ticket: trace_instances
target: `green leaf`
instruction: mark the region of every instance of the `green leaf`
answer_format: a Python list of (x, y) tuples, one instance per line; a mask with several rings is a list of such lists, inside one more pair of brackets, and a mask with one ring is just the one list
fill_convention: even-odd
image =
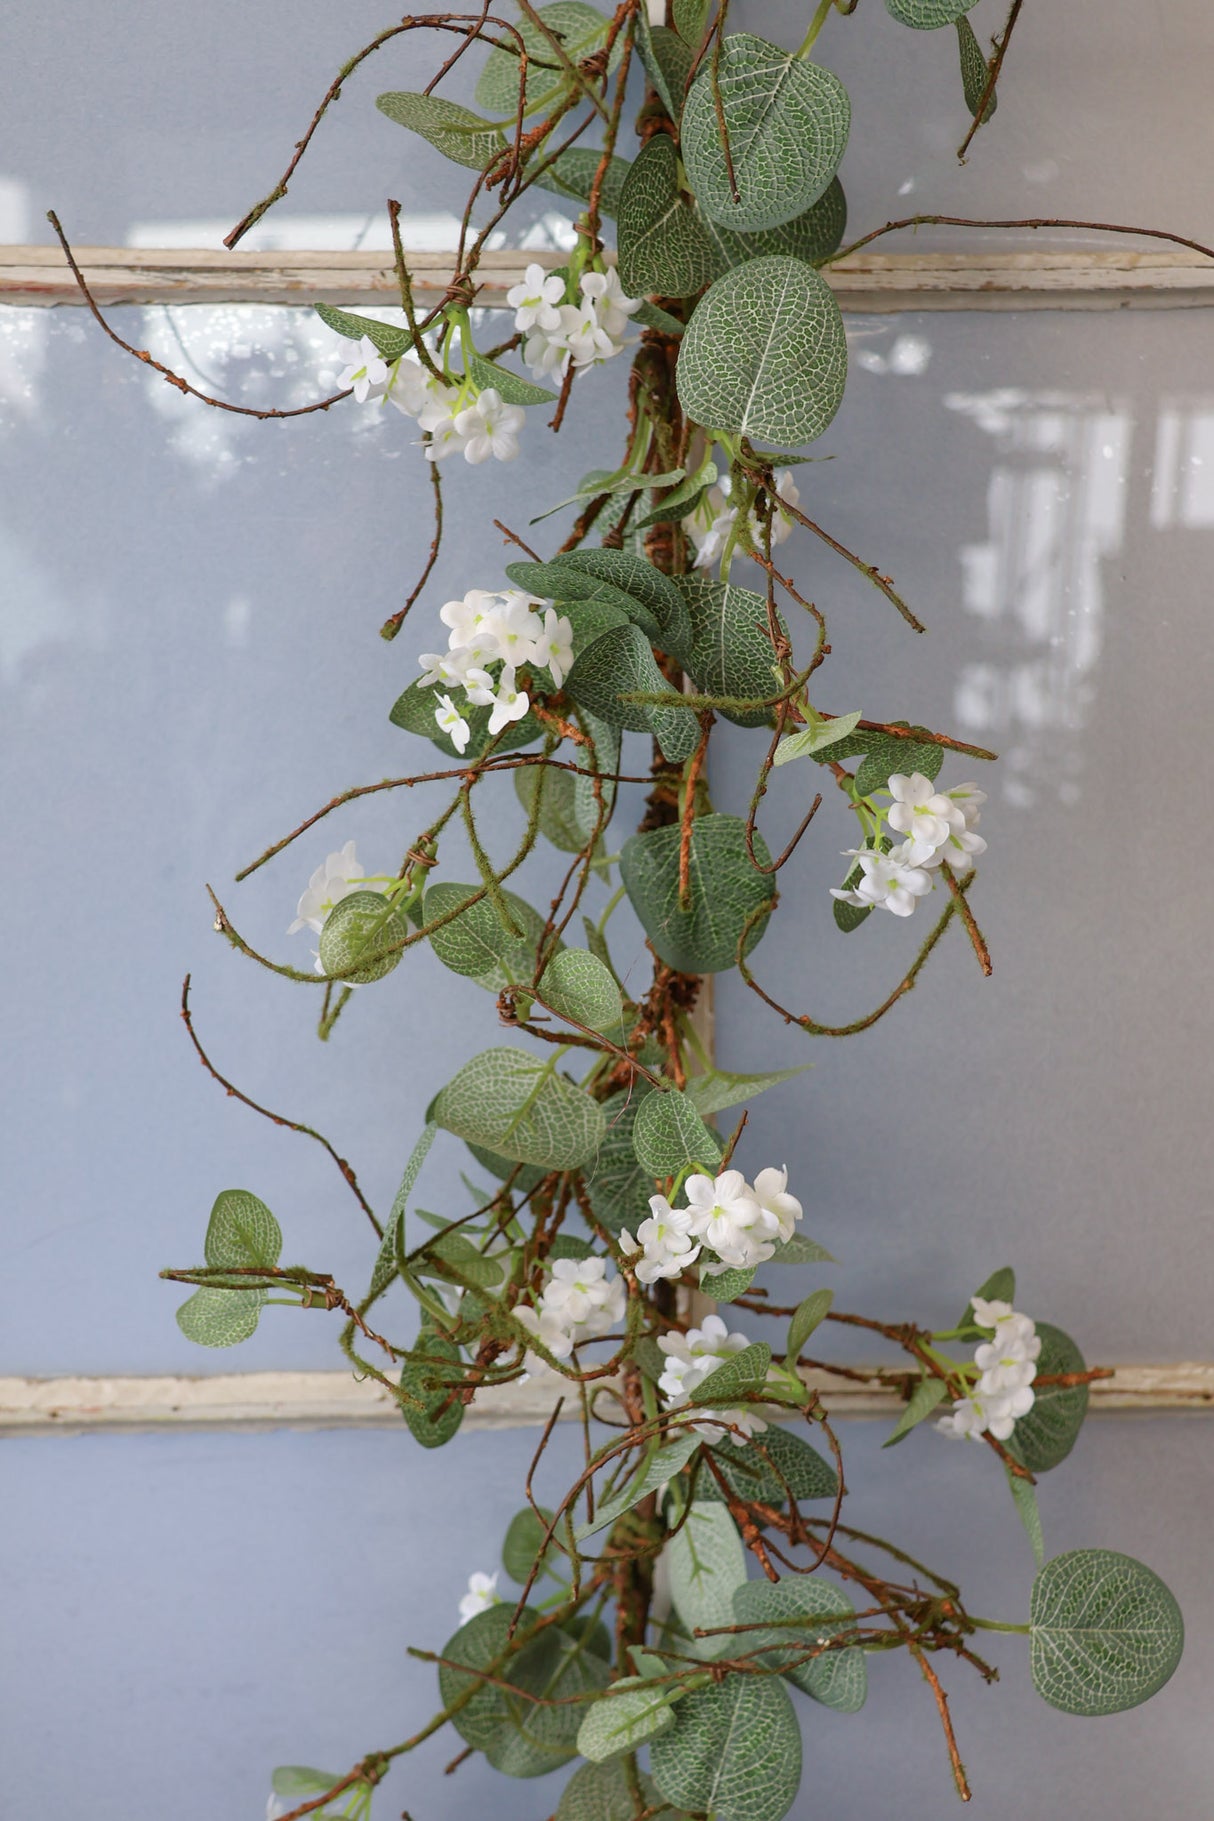
[(432, 1114), (440, 1126), (511, 1159), (567, 1171), (587, 1162), (598, 1149), (606, 1130), (602, 1107), (548, 1063), (520, 1049), (502, 1047), (486, 1050), (468, 1062), (436, 1097)]
[(430, 1243), (415, 1268), (417, 1275), (446, 1277), (446, 1273), (436, 1266), (435, 1260), (450, 1265), (460, 1277), (482, 1288), (492, 1288), (502, 1283), (505, 1273), (500, 1259), (487, 1257), (465, 1233), (458, 1231), (444, 1231), (440, 1237)]
[[(1034, 1384), (1035, 1400), (1027, 1415), (1018, 1419), (1006, 1446), (1014, 1458), (1036, 1475), (1056, 1467), (1071, 1452), (1087, 1414), (1090, 1392), (1087, 1383), (1069, 1387)], [(1038, 1380), (1047, 1375), (1081, 1372), (1087, 1368), (1084, 1357), (1071, 1337), (1051, 1324), (1039, 1321), (1035, 1326), (1043, 1345), (1037, 1363)]]
[(1042, 1525), (1036, 1490), (1033, 1483), (1015, 1474), (1009, 1469), (1005, 1469), (1014, 1505), (1031, 1544), (1036, 1565), (1039, 1571), (1044, 1564), (1044, 1546)]
[(806, 1264), (823, 1262), (836, 1263), (832, 1255), (818, 1243), (801, 1234), (794, 1234), (790, 1239), (777, 1248), (769, 1264)]
[(373, 1298), (381, 1294), (395, 1276), (397, 1269), (396, 1258), (398, 1239), (403, 1250), (405, 1218), (408, 1200), (437, 1130), (434, 1122), (428, 1122), (424, 1127), (410, 1154), (387, 1221), (372, 1275), (369, 1294)]
[[(679, 318), (657, 305), (650, 299), (643, 299), (638, 310), (633, 313), (633, 321), (639, 325), (656, 329), (666, 335), (680, 336), (684, 333), (685, 325)], [(655, 479), (650, 484), (663, 484)]]
[(947, 1395), (948, 1387), (943, 1380), (933, 1377), (922, 1379), (915, 1387), (910, 1398), (883, 1446), (888, 1447), (895, 1445), (934, 1412)]
[(609, 1695), (589, 1708), (579, 1728), (577, 1746), (579, 1753), (592, 1762), (602, 1762), (621, 1752), (634, 1750), (641, 1744), (673, 1724), (674, 1714), (671, 1704), (671, 1687), (665, 1683), (655, 1684), (640, 1677), (625, 1677), (615, 1682)]
[(558, 396), (553, 391), (535, 384), (475, 353), (470, 353), (466, 370), (480, 391), (495, 387), (504, 403), (525, 407), (535, 406), (551, 402)]
[(929, 30), (938, 29), (954, 22), (966, 13), (976, 4), (976, 0), (886, 0), (887, 9), (894, 19), (906, 26), (918, 30)]
[(708, 490), (719, 479), (716, 464), (709, 462), (690, 476), (669, 493), (646, 515), (634, 521), (636, 530), (642, 530), (657, 524), (678, 522), (695, 512)]
[[(667, 1545), (671, 1600), (681, 1622), (689, 1634), (700, 1628), (727, 1626), (733, 1622), (732, 1595), (746, 1579), (746, 1555), (738, 1530), (723, 1504), (696, 1499), (689, 1508), (686, 1520), (670, 1537)], [(709, 1659), (732, 1654), (732, 1639), (727, 1636), (700, 1638), (691, 1637), (689, 1648), (697, 1655)]]
[[(594, 783), (595, 765), (601, 774), (619, 771), (621, 732), (582, 709), (578, 716), (586, 733), (594, 740), (594, 762), (588, 749), (579, 746), (573, 760), (581, 768), (576, 772), (541, 766), (520, 767), (514, 771), (516, 794), (530, 813), (537, 792), (540, 798), (539, 825), (542, 834), (563, 852), (581, 852), (588, 845), (600, 818)], [(610, 778), (601, 778), (599, 788), (608, 818), (614, 806), (617, 786)]]
[[(747, 852), (744, 821), (737, 817), (715, 813), (697, 817), (692, 824), (689, 861), (691, 903), (685, 910), (679, 902), (679, 857), (681, 830), (676, 823), (630, 837), (620, 853), (620, 873), (632, 905), (661, 961), (688, 974), (723, 972), (736, 966), (739, 944), (746, 929), (746, 954), (754, 948), (764, 932), (776, 893), (771, 875), (757, 870)], [(759, 833), (754, 834), (754, 850), (760, 865), (770, 865), (770, 855)]]
[[(965, 103), (971, 115), (976, 117), (990, 76), (990, 69), (967, 17), (962, 17), (955, 20), (959, 49), (960, 65)], [(980, 124), (986, 124), (995, 113), (998, 103), (997, 91), (993, 88), (983, 112)]]
[[(491, 742), (488, 725), (492, 712), (490, 707), (461, 704), (461, 711), (470, 729), (469, 741), (464, 755), (458, 754), (447, 733), (439, 729), (435, 720), (435, 712), (438, 706), (437, 693), (433, 686), (424, 687), (417, 678), (397, 699), (390, 712), (389, 718), (393, 725), (430, 739), (452, 761), (462, 766), (480, 757)], [(542, 730), (534, 715), (529, 713), (519, 721), (509, 724), (495, 742), (495, 752), (503, 754), (529, 744), (539, 736)]]
[(517, 895), (503, 888), (502, 894), (510, 914), (521, 935), (507, 933), (488, 894), (470, 904), (478, 886), (442, 881), (429, 886), (423, 897), (423, 924), (428, 925), (466, 903), (469, 907), (431, 932), (428, 939), (439, 960), (454, 972), (470, 978), (496, 996), (507, 984), (529, 984), (535, 968), (537, 951), (544, 929), (544, 918)]
[(637, 1160), (633, 1140), (635, 1123), (643, 1101), (653, 1091), (642, 1081), (609, 1097), (601, 1103), (606, 1123), (606, 1135), (596, 1157), (586, 1173), (586, 1185), (593, 1214), (614, 1236), (626, 1227), (633, 1231), (649, 1214), (648, 1200), (654, 1191), (654, 1179)]
[(328, 1791), (341, 1780), (342, 1773), (323, 1772), (309, 1767), (292, 1765), (276, 1767), (271, 1776), (271, 1788), (276, 1795), (298, 1799), (306, 1798)]
[[(600, 1764), (589, 1762), (578, 1768), (564, 1789), (553, 1821), (633, 1821), (637, 1808), (624, 1760), (616, 1756)], [(661, 1800), (651, 1779), (641, 1772), (640, 1783), (643, 1800), (647, 1807), (657, 1807)], [(665, 1809), (661, 1821), (685, 1821), (685, 1818)]]
[(677, 1474), (700, 1447), (702, 1439), (695, 1429), (678, 1429), (674, 1439), (654, 1453), (622, 1487), (597, 1504), (594, 1518), (578, 1526), (575, 1536), (579, 1542), (610, 1526), (622, 1515)]
[(755, 1269), (730, 1268), (714, 1273), (706, 1265), (700, 1269), (700, 1289), (719, 1303), (729, 1303), (744, 1294), (751, 1287), (755, 1274)]
[(420, 1407), (412, 1403), (401, 1406), (403, 1417), (415, 1439), (425, 1448), (439, 1448), (452, 1438), (462, 1423), (465, 1407), (458, 1397), (452, 1397), (451, 1381), (462, 1378), (465, 1361), (456, 1344), (424, 1327), (418, 1336), (410, 1357), (403, 1364), (400, 1376), (401, 1389), (420, 1402)]
[(672, 138), (662, 132), (650, 138), (632, 165), (621, 194), (618, 227), (618, 264), (620, 283), (629, 297), (654, 293), (675, 298), (696, 295), (714, 279), (716, 263), (713, 248), (697, 214), (679, 191), (678, 156)]
[[(356, 891), (338, 902), (325, 920), (319, 939), (319, 955), (322, 968), (328, 974), (343, 974), (351, 986), (372, 983), (392, 972), (402, 959), (403, 950), (397, 946), (394, 952), (384, 952), (404, 942), (410, 933), (407, 918), (381, 894), (373, 891)], [(358, 965), (364, 956), (370, 957), (364, 965)]]
[(688, 1694), (675, 1708), (675, 1724), (653, 1741), (650, 1749), (653, 1778), (665, 1800), (698, 1813), (718, 1815), (730, 1821), (780, 1821), (795, 1801), (801, 1775), (802, 1736), (790, 1699), (780, 1680), (774, 1677), (729, 1675), (720, 1684)]
[(624, 551), (592, 548), (567, 553), (559, 559), (562, 570), (575, 569), (606, 582), (628, 597), (630, 616), (660, 648), (680, 658), (690, 643), (690, 627), (683, 596), (677, 583), (644, 558)]
[(312, 308), (326, 325), (342, 336), (357, 341), (365, 337), (371, 340), (387, 361), (392, 362), (402, 356), (411, 345), (411, 337), (407, 329), (341, 310), (324, 303), (315, 303)]
[[(442, 1649), (439, 1682), (441, 1701), (447, 1707), (473, 1687), (472, 1697), (451, 1718), (464, 1741), (485, 1754), (492, 1766), (507, 1775), (531, 1777), (556, 1768), (574, 1755), (580, 1712), (575, 1705), (538, 1705), (524, 1696), (538, 1696), (547, 1702), (562, 1702), (578, 1694), (605, 1686), (611, 1673), (599, 1657), (556, 1627), (542, 1633), (501, 1666), (498, 1676), (520, 1694), (485, 1681), (482, 1677), (506, 1650), (514, 1609), (513, 1602), (501, 1602), (478, 1614), (458, 1630)], [(519, 1621), (522, 1633), (537, 1622), (539, 1613), (525, 1607)]]
[[(814, 1699), (838, 1712), (857, 1712), (864, 1704), (867, 1692), (867, 1674), (864, 1650), (855, 1646), (826, 1651), (820, 1656), (804, 1658), (805, 1652), (852, 1628), (855, 1607), (843, 1591), (814, 1577), (790, 1575), (773, 1584), (765, 1580), (749, 1581), (734, 1592), (734, 1616), (740, 1624), (762, 1626), (765, 1621), (776, 1621), (770, 1629), (736, 1635), (734, 1642), (735, 1655), (764, 1650), (763, 1662), (781, 1668), (791, 1682)], [(803, 1618), (806, 1622), (803, 1628), (787, 1621)]]
[[(680, 578), (680, 584), (690, 617), (692, 646), (687, 667), (699, 688), (707, 694), (765, 701), (777, 692), (776, 661), (768, 630), (767, 602), (758, 593), (699, 574)], [(745, 727), (771, 724), (773, 709), (722, 710), (726, 718)], [(777, 611), (776, 620), (782, 632), (787, 635), (787, 624)]]
[(677, 125), (683, 110), (685, 90), (692, 63), (692, 54), (686, 43), (669, 28), (651, 25), (646, 11), (637, 13), (635, 29), (635, 43), (643, 65), (668, 116)]
[(266, 1294), (265, 1289), (231, 1290), (204, 1286), (197, 1289), (177, 1311), (176, 1320), (184, 1335), (197, 1344), (218, 1348), (235, 1345), (250, 1337), (255, 1330)]
[(447, 158), (461, 165), (480, 171), (505, 149), (507, 140), (499, 128), (459, 104), (441, 97), (415, 92), (388, 92), (377, 97), (376, 105), (388, 118), (422, 136)]
[(249, 1192), (241, 1190), (220, 1191), (212, 1207), (204, 1244), (206, 1263), (213, 1268), (236, 1267), (262, 1267), (271, 1269), (278, 1265), (282, 1244), (282, 1234), (278, 1222), (265, 1204)]
[(694, 716), (684, 711), (624, 699), (635, 694), (662, 694), (670, 687), (656, 664), (648, 637), (633, 623), (605, 632), (577, 657), (565, 684), (567, 694), (609, 724), (634, 731), (652, 732), (668, 761), (679, 764), (691, 756), (699, 742), (700, 728)]
[(833, 1289), (820, 1289), (813, 1292), (799, 1304), (791, 1320), (788, 1333), (787, 1358), (790, 1365), (795, 1364), (807, 1339), (826, 1317), (833, 1301)]
[(847, 204), (837, 175), (831, 181), (823, 195), (801, 214), (778, 226), (755, 233), (737, 233), (701, 213), (704, 227), (713, 248), (715, 278), (748, 260), (769, 255), (785, 255), (817, 265), (829, 258), (842, 245), (847, 221)]
[(1062, 1711), (1082, 1715), (1112, 1714), (1137, 1706), (1155, 1694), (1170, 1679), (1182, 1656), (1184, 1636), (1183, 1618), (1173, 1594), (1155, 1573), (1131, 1557), (1103, 1549), (1077, 1549), (1053, 1558), (1038, 1574), (1031, 1596), (1031, 1674), (1034, 1687), (1045, 1700)]
[[(1015, 1275), (1012, 1267), (1002, 1267), (993, 1272), (974, 1294), (984, 1301), (1003, 1301), (1014, 1305), (1015, 1293)], [(959, 1329), (975, 1325), (974, 1307), (972, 1299), (968, 1304), (958, 1324)]]
[[(524, 90), (524, 114), (530, 115), (552, 106), (572, 82), (548, 37), (530, 18), (517, 19), (516, 28), (523, 39), (529, 61)], [(610, 22), (603, 14), (581, 0), (558, 0), (537, 9), (539, 18), (558, 39), (572, 62), (577, 63), (591, 55), (604, 41)], [(492, 115), (514, 119), (519, 100), (520, 64), (516, 49), (492, 48), (476, 86), (476, 101)], [(613, 46), (612, 67), (618, 62), (621, 45)], [(517, 46), (512, 33), (511, 46)]]
[(553, 1572), (549, 1559), (553, 1546), (544, 1549), (547, 1527), (552, 1517), (552, 1512), (541, 1507), (538, 1514), (528, 1505), (515, 1514), (508, 1527), (502, 1544), (502, 1562), (508, 1577), (519, 1585), (525, 1585), (529, 1579), (537, 1558), (543, 1549), (545, 1560), (540, 1573)]
[[(587, 203), (602, 156), (600, 152), (574, 145), (561, 153), (547, 170), (533, 179), (536, 185)], [(631, 167), (628, 160), (612, 156), (601, 187), (599, 205), (602, 216), (613, 218), (617, 215), (623, 183)]]
[(539, 993), (556, 1013), (597, 1032), (619, 1032), (623, 1015), (620, 993), (610, 970), (584, 949), (565, 949), (550, 962), (539, 982)]
[[(837, 1472), (813, 1447), (796, 1434), (774, 1423), (744, 1446), (728, 1438), (712, 1448), (714, 1459), (734, 1494), (741, 1499), (782, 1506), (790, 1496), (798, 1502), (834, 1499), (838, 1493)], [(714, 1501), (724, 1497), (714, 1478), (701, 1470), (697, 1488), (697, 1500)]]
[(589, 642), (607, 630), (630, 623), (638, 626), (650, 638), (656, 638), (661, 625), (643, 600), (638, 601), (608, 573), (598, 573), (586, 564), (573, 562), (563, 555), (547, 563), (510, 563), (505, 570), (510, 579), (534, 595), (551, 598), (559, 610), (568, 612), (575, 607), (599, 609), (602, 617), (586, 620), (574, 615), (574, 631), (584, 636), (575, 640), (575, 650), (579, 655)]
[(838, 167), (847, 142), (851, 111), (847, 91), (834, 74), (749, 33), (729, 33), (721, 40), (718, 74), (720, 100), (728, 133), (733, 183), (719, 126), (711, 58), (704, 61), (688, 93), (681, 125), (681, 146), (689, 180), (704, 211), (726, 227), (745, 232), (773, 228), (802, 214), (824, 193)]
[(709, 0), (673, 0), (672, 16), (675, 29), (688, 45), (697, 50), (705, 30), (709, 8)]
[(708, 1128), (688, 1097), (676, 1088), (645, 1096), (638, 1111), (633, 1133), (633, 1142), (638, 1161), (656, 1179), (672, 1176), (689, 1166), (700, 1166), (714, 1173), (722, 1148), (720, 1138)]
[(813, 441), (827, 428), (842, 402), (847, 370), (846, 341), (839, 307), (827, 284), (811, 266), (798, 259), (767, 257), (750, 261), (718, 278), (696, 306), (683, 339), (676, 374), (677, 391), (686, 414), (705, 428), (742, 435), (790, 448)]
[(860, 719), (862, 711), (858, 710), (852, 713), (810, 726), (783, 737), (778, 744), (774, 757), (774, 765), (780, 766), (796, 759), (807, 757), (834, 746), (850, 734)]
[(725, 1357), (690, 1396), (689, 1404), (702, 1407), (728, 1404), (732, 1400), (743, 1398), (764, 1388), (772, 1358), (771, 1347), (759, 1341)]

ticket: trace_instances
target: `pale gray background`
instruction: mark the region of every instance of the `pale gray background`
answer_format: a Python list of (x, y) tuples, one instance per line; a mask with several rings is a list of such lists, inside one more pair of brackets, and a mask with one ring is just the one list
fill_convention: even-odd
[[(494, 514), (517, 524), (592, 463), (591, 414), (619, 411), (624, 364), (593, 377), (558, 443), (528, 424), (525, 468), (450, 469), (449, 504), (472, 515), (411, 626), (388, 648), (375, 630), (408, 589), (430, 536), (424, 474), (406, 424), (356, 410), (260, 428), (194, 408), (108, 348), (79, 311), (0, 314), (0, 656), (10, 889), (4, 895), (7, 1276), (0, 1372), (142, 1372), (336, 1364), (328, 1322), (275, 1311), (241, 1353), (204, 1357), (180, 1338), (157, 1267), (196, 1258), (213, 1193), (238, 1182), (271, 1202), (296, 1254), (356, 1284), (366, 1267), (362, 1217), (322, 1153), (230, 1104), (197, 1068), (175, 1016), (181, 974), (193, 970), (199, 1032), (245, 1090), (329, 1132), (385, 1206), (431, 1090), (493, 1035), (486, 998), (416, 952), (408, 967), (430, 994), (418, 1012), (400, 973), (354, 1005), (327, 1049), (309, 1036), (318, 1001), (239, 962), (209, 930), (206, 877), (256, 944), (306, 967), (308, 943), (282, 934), (311, 867), (352, 834), (369, 868), (390, 867), (429, 812), (405, 792), (347, 811), (241, 889), (230, 874), (337, 788), (430, 763), (385, 717), (448, 595), (500, 577)], [(1206, 620), (1214, 502), (1214, 327), (1195, 315), (853, 319), (849, 397), (801, 482), (808, 509), (890, 571), (932, 629), (918, 641), (851, 572), (804, 538), (785, 549), (833, 625), (823, 706), (940, 724), (1001, 750), (976, 907), (997, 959), (990, 983), (953, 932), (911, 1000), (869, 1037), (835, 1047), (787, 1033), (732, 982), (718, 995), (721, 1063), (754, 1068), (812, 1057), (815, 1073), (755, 1106), (746, 1161), (787, 1160), (847, 1305), (944, 1319), (992, 1265), (1015, 1260), (1027, 1308), (1072, 1328), (1093, 1359), (1209, 1356), (1208, 914), (1203, 737), (1214, 643)], [(433, 1688), (404, 1643), (442, 1644), (468, 1571), (490, 1566), (531, 1438), (466, 1437), (434, 1457), (389, 1434), (62, 1440), (4, 1444), (11, 1632), (2, 1660), (5, 1788), (15, 1813), (199, 1821), (260, 1814), (270, 1764), (293, 1757), (341, 1766), (422, 1722)], [(8, 26), (0, 238), (45, 240), (48, 204), (80, 243), (211, 244), (270, 183), (337, 64), (386, 20), (362, 1), (338, 13), (310, 3), (292, 8), (26, 7)], [(858, 19), (830, 22), (821, 47), (852, 87), (857, 128), (843, 168), (855, 231), (920, 206), (977, 214), (1083, 213), (1213, 234), (1206, 93), (1214, 30), (1201, 6), (1024, 9), (996, 118), (959, 173), (951, 152), (965, 129), (952, 33), (906, 34), (868, 0)], [(1019, 1642), (997, 1651), (1008, 1685), (991, 1693), (949, 1676), (981, 1814), (1206, 1815), (1214, 1758), (1204, 1722), (1211, 1661), (1205, 1544), (1210, 1448), (1204, 1426), (1174, 1421), (1095, 1425), (1042, 1495), (1049, 1549), (1094, 1542), (1142, 1554), (1186, 1605), (1190, 1654), (1163, 1698), (1117, 1725), (1055, 1717), (1027, 1691)], [(1001, 1481), (983, 1457), (923, 1437), (890, 1457), (864, 1425), (850, 1431), (852, 1522), (891, 1529), (971, 1582), (978, 1610), (1019, 1617), (1031, 1569)], [(375, 92), (425, 80), (415, 43), (352, 80), (267, 240), (376, 245), (384, 196), (402, 199), (417, 243), (441, 241), (461, 179), (372, 109)], [(755, 958), (760, 978), (795, 1009), (844, 1020), (863, 1010), (906, 966), (919, 929), (878, 918), (844, 941), (828, 908), (851, 829), (830, 803), (783, 883), (785, 910)], [(929, 1701), (905, 1664), (881, 1664), (857, 1753), (827, 1736), (850, 1723), (811, 1715), (812, 1773), (796, 1813), (932, 1821), (953, 1802)], [(334, 343), (301, 312), (124, 311), (128, 335), (250, 403), (314, 397)], [(383, 1816), (547, 1815), (556, 1784), (512, 1785), (471, 1764), (444, 1782), (445, 1741), (379, 1800)], [(463, 1147), (441, 1140), (424, 1180), (425, 1205), (459, 1211)], [(729, 734), (713, 782), (723, 807), (742, 802), (755, 741)], [(794, 826), (808, 781), (793, 768), (767, 798), (773, 845)], [(795, 43), (805, 8), (749, 5), (734, 19)], [(640, 966), (638, 937), (618, 918), (618, 959)], [(523, 889), (541, 901), (552, 869), (537, 865)], [(979, 37), (1001, 24), (1001, 8), (981, 0)]]

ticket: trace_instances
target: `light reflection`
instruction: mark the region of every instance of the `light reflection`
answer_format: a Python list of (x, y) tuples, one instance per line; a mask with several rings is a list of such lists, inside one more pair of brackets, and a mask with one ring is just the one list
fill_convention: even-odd
[(1077, 736), (1090, 718), (1104, 633), (1103, 569), (1123, 544), (1128, 464), (1133, 421), (1128, 401), (1093, 395), (1003, 388), (989, 392), (945, 395), (945, 407), (965, 417), (997, 444), (987, 487), (989, 537), (960, 551), (963, 597), (967, 610), (988, 623), (1004, 622), (1001, 640), (1009, 656), (964, 666), (956, 687), (955, 712), (963, 727), (1002, 746), (1005, 759), (1005, 792), (1013, 802), (1032, 804), (1051, 778), (1064, 801), (1076, 799), (1081, 758)]
[(1214, 401), (1204, 400), (1182, 404), (1166, 397), (1161, 403), (1157, 427), (1150, 510), (1151, 525), (1159, 530), (1180, 526), (1207, 529), (1214, 525)]

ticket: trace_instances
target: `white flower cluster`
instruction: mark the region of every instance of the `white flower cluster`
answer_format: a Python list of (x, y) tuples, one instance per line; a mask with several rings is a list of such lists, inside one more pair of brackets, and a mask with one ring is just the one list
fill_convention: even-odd
[(372, 341), (365, 336), (360, 342), (358, 364), (352, 363), (339, 375), (338, 385), (352, 388), (358, 402), (385, 400), (416, 421), (430, 438), (425, 451), (428, 460), (439, 461), (453, 453), (462, 453), (468, 463), (476, 465), (491, 459), (512, 461), (519, 453), (518, 434), (525, 420), (523, 408), (505, 403), (496, 387), (480, 389), (469, 379), (459, 377), (441, 378), (425, 369), (412, 353), (388, 363)]
[[(449, 631), (447, 652), (421, 654), (422, 686), (445, 684), (462, 689), (470, 706), (492, 706), (488, 732), (493, 736), (529, 712), (530, 698), (516, 686), (516, 668), (524, 663), (547, 668), (558, 689), (573, 663), (571, 622), (540, 600), (520, 590), (497, 592), (473, 589), (460, 600), (446, 602), (439, 614)], [(439, 694), (434, 718), (461, 755), (467, 748), (470, 726), (448, 694)], [(487, 666), (500, 663), (502, 667), (496, 678)]]
[(973, 1297), (974, 1320), (981, 1329), (993, 1331), (993, 1338), (978, 1345), (974, 1360), (980, 1374), (970, 1394), (954, 1404), (951, 1413), (937, 1420), (936, 1429), (950, 1438), (976, 1440), (986, 1431), (1002, 1442), (1010, 1438), (1016, 1421), (1027, 1414), (1036, 1399), (1032, 1388), (1042, 1344), (1032, 1319), (1014, 1311), (1008, 1302)]
[(760, 1171), (752, 1187), (738, 1170), (727, 1170), (715, 1178), (693, 1173), (683, 1186), (688, 1206), (676, 1209), (660, 1194), (650, 1197), (651, 1216), (639, 1225), (635, 1239), (626, 1228), (620, 1233), (620, 1246), (626, 1255), (642, 1254), (635, 1266), (638, 1282), (649, 1285), (661, 1278), (677, 1278), (707, 1247), (716, 1254), (716, 1261), (702, 1266), (706, 1275), (715, 1275), (727, 1269), (749, 1269), (774, 1256), (775, 1242), (788, 1240), (802, 1214), (801, 1203), (787, 1191), (787, 1169), (770, 1167)]
[(939, 793), (924, 774), (892, 774), (887, 784), (894, 801), (887, 815), (891, 827), (907, 838), (887, 853), (872, 848), (845, 849), (845, 856), (857, 861), (864, 875), (853, 889), (830, 888), (833, 898), (860, 908), (880, 907), (902, 917), (910, 916), (917, 900), (931, 892), (935, 882), (931, 873), (945, 863), (958, 872), (966, 870), (988, 845), (975, 831), (986, 795), (970, 782)]
[[(659, 1337), (658, 1345), (666, 1356), (666, 1365), (659, 1380), (659, 1387), (665, 1395), (667, 1409), (685, 1406), (696, 1390), (723, 1361), (745, 1349), (750, 1343), (745, 1335), (739, 1332), (730, 1333), (720, 1316), (713, 1314), (706, 1317), (701, 1328)], [(750, 1407), (744, 1406), (725, 1412), (705, 1408), (702, 1423), (697, 1419), (696, 1429), (709, 1444), (721, 1441), (731, 1426), (744, 1432), (744, 1436), (734, 1436), (737, 1441), (766, 1430), (768, 1424)]]
[[(733, 531), (739, 508), (728, 504), (732, 489), (731, 476), (725, 475), (718, 483), (710, 488), (696, 510), (685, 522), (696, 549), (695, 568), (709, 568), (720, 558)], [(800, 495), (791, 470), (786, 469), (776, 472), (777, 508), (772, 517), (771, 538), (773, 546), (783, 543), (793, 528), (793, 518), (779, 507), (779, 500), (795, 507), (799, 504)], [(749, 516), (749, 534), (756, 548), (763, 549), (765, 532), (757, 514), (753, 509)]]
[(479, 1571), (471, 1573), (467, 1591), (459, 1601), (459, 1614), (461, 1623), (465, 1624), (501, 1600), (497, 1592), (498, 1573), (487, 1574)]
[(571, 362), (576, 371), (596, 365), (622, 352), (629, 319), (640, 307), (642, 300), (625, 297), (615, 270), (583, 273), (579, 283), (580, 304), (566, 302), (566, 280), (535, 263), (527, 267), (523, 281), (507, 292), (507, 302), (515, 311), (515, 330), (525, 337), (523, 353), (527, 366), (536, 376), (563, 379)]
[(557, 1259), (552, 1263), (552, 1275), (543, 1290), (537, 1310), (521, 1305), (514, 1310), (516, 1319), (535, 1336), (556, 1359), (568, 1358), (577, 1344), (602, 1337), (621, 1325), (625, 1315), (627, 1299), (625, 1282), (617, 1275), (607, 1276), (608, 1260), (592, 1255), (583, 1260)]

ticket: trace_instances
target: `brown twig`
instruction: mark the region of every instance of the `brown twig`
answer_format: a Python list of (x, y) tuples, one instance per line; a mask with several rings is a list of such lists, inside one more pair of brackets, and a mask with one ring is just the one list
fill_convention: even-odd
[(972, 123), (957, 153), (958, 161), (964, 162), (966, 153), (980, 126), (986, 123), (991, 102), (993, 98), (1008, 46), (1023, 4), (1023, 0), (1012, 0), (1011, 8), (1002, 33), (997, 42), (994, 55), (989, 64), (987, 79), (976, 106)]

